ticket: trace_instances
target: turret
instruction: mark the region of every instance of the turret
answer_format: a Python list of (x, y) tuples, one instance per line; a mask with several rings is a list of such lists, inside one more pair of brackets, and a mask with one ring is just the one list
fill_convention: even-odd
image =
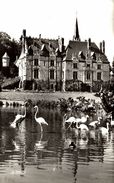
[(2, 66), (5, 67), (9, 67), (9, 64), (10, 58), (7, 53), (6, 51), (2, 58)]
[(2, 65), (3, 69), (2, 67), (2, 72), (5, 77), (9, 77), (10, 71), (9, 65), (10, 59), (10, 58), (6, 52), (5, 53), (2, 58)]

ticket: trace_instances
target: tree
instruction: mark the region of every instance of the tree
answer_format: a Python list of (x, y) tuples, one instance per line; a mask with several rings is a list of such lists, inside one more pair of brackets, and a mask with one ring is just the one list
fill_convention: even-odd
[(10, 70), (13, 66), (14, 69), (14, 62), (16, 59), (16, 57), (20, 55), (21, 48), (20, 43), (13, 39), (11, 39), (11, 38), (8, 34), (4, 32), (0, 32), (0, 70), (2, 70), (2, 58), (5, 52), (7, 52), (7, 53), (10, 58)]

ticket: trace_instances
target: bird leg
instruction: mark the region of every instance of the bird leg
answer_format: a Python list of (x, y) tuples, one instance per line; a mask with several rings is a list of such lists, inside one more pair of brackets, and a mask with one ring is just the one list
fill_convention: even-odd
[(40, 126), (41, 130), (41, 134), (43, 131), (42, 125), (40, 125)]
[(72, 123), (71, 122), (67, 129), (69, 129), (71, 127)]

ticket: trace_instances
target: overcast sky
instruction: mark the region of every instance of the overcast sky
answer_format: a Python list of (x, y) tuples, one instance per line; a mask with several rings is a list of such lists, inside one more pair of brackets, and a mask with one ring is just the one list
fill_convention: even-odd
[(105, 40), (106, 44), (106, 54), (111, 62), (114, 55), (114, 0), (0, 0), (0, 31), (3, 31), (9, 34), (13, 38), (19, 41), (23, 29), (27, 29), (27, 36), (38, 37), (40, 33), (43, 38), (52, 38), (56, 39), (60, 36), (65, 38), (65, 43), (67, 44), (69, 39), (70, 40), (73, 38), (76, 15), (78, 19), (80, 37), (82, 41), (89, 38), (93, 41), (99, 46), (99, 41)]

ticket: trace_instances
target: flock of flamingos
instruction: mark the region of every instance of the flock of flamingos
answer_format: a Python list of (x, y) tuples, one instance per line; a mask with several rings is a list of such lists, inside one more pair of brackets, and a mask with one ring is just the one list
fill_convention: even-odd
[[(67, 110), (68, 112), (64, 114), (62, 124), (62, 128), (66, 131), (72, 131), (75, 135), (76, 137), (84, 139), (89, 135), (96, 132), (100, 134), (103, 138), (107, 137), (107, 136), (113, 128), (114, 124), (114, 121), (111, 113), (107, 114), (108, 113), (104, 113), (104, 116), (98, 116), (97, 119), (96, 119), (92, 121), (90, 119), (90, 115), (91, 111), (95, 111), (96, 106), (98, 107), (96, 108), (102, 109), (102, 107), (101, 103), (97, 103), (97, 105), (94, 100), (90, 99), (87, 100), (83, 97), (78, 97), (80, 98), (73, 100), (73, 99), (68, 100), (69, 104), (69, 106)], [(37, 117), (39, 109), (39, 108), (36, 104), (34, 107), (35, 111), (36, 109), (34, 117), (36, 122), (39, 124), (41, 132), (42, 135), (43, 133), (43, 125), (48, 125), (48, 124), (43, 117)], [(16, 115), (14, 120), (10, 125), (11, 127), (19, 129), (20, 124), (21, 124), (26, 117), (26, 109), (24, 115), (20, 114), (18, 114)], [(72, 110), (78, 111), (78, 107), (83, 109), (81, 114), (84, 114), (81, 116), (74, 115), (74, 113), (72, 113)], [(69, 144), (69, 147), (74, 148), (75, 148), (76, 145), (75, 144), (72, 140)], [(25, 108), (27, 104), (27, 100), (24, 104)], [(85, 111), (88, 111), (88, 113), (85, 113)]]

